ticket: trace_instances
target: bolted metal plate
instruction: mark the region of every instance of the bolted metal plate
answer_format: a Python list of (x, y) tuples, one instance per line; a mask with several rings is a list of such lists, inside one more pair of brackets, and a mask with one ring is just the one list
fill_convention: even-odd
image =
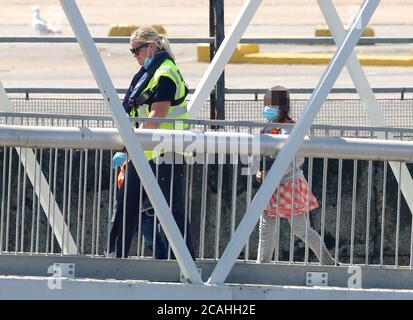
[(307, 272), (306, 275), (306, 285), (309, 286), (328, 286), (328, 273), (324, 272)]
[(53, 276), (55, 277), (74, 278), (75, 276), (75, 264), (73, 263), (54, 263), (53, 266)]

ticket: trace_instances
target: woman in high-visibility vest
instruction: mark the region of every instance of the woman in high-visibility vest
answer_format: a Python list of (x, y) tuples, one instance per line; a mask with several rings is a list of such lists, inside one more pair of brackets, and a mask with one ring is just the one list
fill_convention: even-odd
[[(124, 108), (130, 117), (188, 119), (185, 97), (189, 94), (186, 84), (174, 61), (174, 56), (166, 37), (157, 33), (153, 28), (145, 27), (137, 30), (131, 35), (130, 42), (131, 47), (130, 51), (141, 67), (137, 74), (133, 78), (131, 84), (125, 96), (123, 103)], [(127, 164), (127, 170), (122, 170), (118, 180), (119, 191), (117, 197), (117, 206), (115, 216), (110, 234), (109, 249), (109, 255), (119, 257), (127, 257), (133, 237), (139, 223), (147, 245), (153, 251), (156, 258), (163, 259), (168, 257), (167, 242), (161, 234), (159, 224), (154, 225), (154, 210), (144, 190), (141, 209), (142, 213), (140, 220), (139, 206), (140, 196), (140, 179), (132, 163), (125, 152), (115, 154), (113, 159), (114, 167)], [(149, 150), (145, 150), (145, 155), (153, 171), (157, 176), (158, 182), (168, 204), (172, 208), (172, 213), (193, 257), (194, 253), (191, 241), (191, 229), (185, 210), (185, 165), (174, 163), (174, 155)], [(160, 124), (152, 122), (142, 122), (138, 128), (151, 129), (188, 129), (187, 125), (177, 125), (173, 122), (164, 122)], [(126, 209), (123, 213), (125, 180), (127, 183)], [(156, 244), (153, 248), (153, 232), (155, 228)], [(173, 184), (171, 198), (171, 183)], [(169, 203), (172, 197), (172, 205)], [(125, 215), (125, 223), (122, 222)], [(126, 180), (124, 175), (127, 171)]]
[[(329, 252), (319, 234), (310, 225), (306, 220), (306, 213), (319, 207), (317, 200), (310, 190), (302, 169), (304, 158), (298, 157), (289, 167), (264, 210), (260, 223), (259, 236), (259, 244), (257, 261), (263, 263), (269, 263), (273, 256), (275, 248), (276, 234), (276, 217), (286, 218), (292, 227), (292, 232), (297, 236), (308, 244), (322, 264), (330, 265), (334, 265), (335, 261)], [(278, 123), (291, 124), (296, 123), (289, 117), (290, 105), (289, 93), (286, 88), (279, 86), (268, 91), (264, 97), (265, 108), (262, 114), (270, 123)], [(261, 132), (268, 134), (289, 134), (290, 128), (282, 129), (274, 128), (270, 130)], [(258, 171), (256, 175), (257, 182), (261, 182), (265, 175), (265, 171)], [(273, 163), (266, 163), (268, 169)]]

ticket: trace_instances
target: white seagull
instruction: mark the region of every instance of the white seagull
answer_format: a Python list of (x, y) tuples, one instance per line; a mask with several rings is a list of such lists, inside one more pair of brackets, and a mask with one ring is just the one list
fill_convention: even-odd
[(32, 7), (33, 16), (32, 21), (32, 25), (34, 29), (38, 32), (42, 34), (46, 34), (61, 33), (61, 31), (56, 29), (56, 28), (46, 21), (40, 17), (40, 6), (36, 5)]

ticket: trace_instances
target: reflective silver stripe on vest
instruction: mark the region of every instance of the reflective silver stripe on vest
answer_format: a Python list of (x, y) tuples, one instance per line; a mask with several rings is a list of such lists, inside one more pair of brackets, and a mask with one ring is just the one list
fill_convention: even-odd
[(174, 110), (166, 115), (170, 118), (172, 117), (175, 118), (183, 115), (187, 113), (187, 107), (185, 106), (175, 106), (170, 108), (174, 108), (172, 109)]
[(175, 100), (177, 100), (180, 98), (181, 88), (181, 80), (179, 76), (179, 75), (176, 74), (171, 68), (167, 67), (161, 67), (160, 66), (159, 71), (164, 72), (166, 72), (173, 77), (177, 86), (177, 88), (175, 96)]
[(149, 116), (149, 105), (145, 104), (140, 106), (139, 107), (139, 117), (144, 118), (148, 118)]

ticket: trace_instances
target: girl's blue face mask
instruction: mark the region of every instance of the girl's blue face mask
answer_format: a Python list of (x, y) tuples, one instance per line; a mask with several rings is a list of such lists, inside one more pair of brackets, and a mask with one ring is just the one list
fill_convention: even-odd
[(280, 113), (279, 107), (277, 106), (265, 106), (264, 109), (261, 114), (266, 120), (271, 121), (275, 120), (279, 117)]

